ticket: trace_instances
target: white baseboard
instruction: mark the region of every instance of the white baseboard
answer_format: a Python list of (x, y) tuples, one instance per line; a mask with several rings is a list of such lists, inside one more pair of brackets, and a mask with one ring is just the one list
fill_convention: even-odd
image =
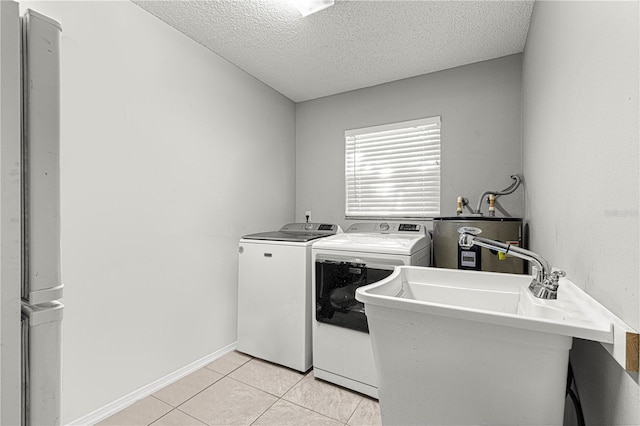
[(105, 419), (138, 401), (150, 395), (172, 383), (184, 377), (236, 349), (237, 342), (233, 343), (199, 359), (147, 385), (94, 411), (67, 424), (69, 426), (82, 426), (93, 425)]

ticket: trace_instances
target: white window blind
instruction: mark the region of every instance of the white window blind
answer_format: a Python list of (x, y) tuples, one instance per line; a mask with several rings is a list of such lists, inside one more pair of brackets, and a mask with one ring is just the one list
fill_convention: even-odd
[(346, 218), (420, 218), (440, 216), (440, 117), (434, 117), (360, 129), (349, 130), (345, 132), (346, 151)]

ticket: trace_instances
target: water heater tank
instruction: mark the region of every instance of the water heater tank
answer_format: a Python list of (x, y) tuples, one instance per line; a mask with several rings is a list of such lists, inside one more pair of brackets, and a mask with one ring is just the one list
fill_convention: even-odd
[(465, 227), (473, 227), (483, 230), (479, 236), (523, 247), (522, 219), (514, 218), (463, 216), (433, 218), (433, 265), (436, 267), (456, 269), (472, 269), (484, 271), (522, 274), (527, 272), (528, 266), (524, 260), (508, 255), (504, 256), (484, 248), (475, 247), (471, 252), (461, 252), (458, 246), (458, 228)]

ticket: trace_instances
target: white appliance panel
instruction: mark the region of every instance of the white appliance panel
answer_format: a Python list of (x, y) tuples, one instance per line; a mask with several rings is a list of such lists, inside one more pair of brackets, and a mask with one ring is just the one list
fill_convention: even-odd
[[(370, 396), (378, 399), (377, 386), (377, 377), (370, 336), (369, 334), (315, 321), (314, 326), (314, 377), (326, 380)], [(332, 344), (325, 344), (330, 341), (335, 342)], [(339, 346), (334, 343), (339, 341)]]
[(60, 425), (61, 361), (61, 324), (64, 307), (60, 302), (48, 302), (37, 305), (23, 305), (23, 335), (27, 342), (24, 355), (28, 362), (28, 385), (23, 395), (25, 405), (28, 410), (25, 414), (26, 424), (33, 425)]
[(60, 24), (32, 10), (28, 10), (23, 19), (23, 174), (24, 230), (25, 242), (24, 265), (25, 271), (23, 297), (30, 304), (52, 301), (62, 297), (60, 265), (60, 159), (59, 155), (60, 123), (59, 107), (60, 103), (60, 65), (59, 50), (61, 31)]
[[(375, 372), (375, 367), (369, 334), (344, 328), (322, 323), (316, 321), (314, 331), (317, 343), (314, 347), (314, 351), (317, 361), (314, 362), (314, 371), (322, 370), (346, 377), (374, 388), (377, 388), (377, 378)], [(337, 346), (333, 344), (322, 344), (332, 340), (341, 343)], [(353, 363), (355, 353), (357, 360)], [(377, 397), (377, 393), (371, 396)]]
[(289, 243), (274, 241), (241, 240), (239, 260), (238, 350), (256, 357), (301, 371), (307, 371), (312, 364), (311, 319), (310, 307), (311, 297), (311, 269), (310, 265), (311, 243)]
[(21, 161), (22, 183), (22, 321), (22, 424), (31, 425), (60, 425), (61, 363), (61, 325), (64, 306), (56, 300), (62, 297), (62, 289), (60, 265), (60, 158), (59, 154), (60, 120), (60, 60), (59, 51), (61, 30), (60, 23), (29, 9), (21, 20), (22, 30), (22, 157)]
[(318, 249), (328, 249), (340, 251), (350, 251), (384, 253), (394, 255), (408, 255), (416, 251), (424, 249), (428, 247), (428, 239), (424, 238), (424, 234), (420, 235), (388, 234), (344, 233), (320, 240), (315, 247)]

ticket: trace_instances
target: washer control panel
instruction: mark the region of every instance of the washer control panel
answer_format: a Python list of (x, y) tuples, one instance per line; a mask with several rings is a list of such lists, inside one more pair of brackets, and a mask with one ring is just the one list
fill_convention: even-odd
[(329, 233), (334, 234), (339, 230), (339, 226), (334, 224), (316, 223), (290, 223), (283, 226), (280, 230), (280, 232), (316, 232)]
[(419, 232), (422, 225), (418, 224), (414, 224), (403, 223), (399, 224), (399, 231), (412, 232)]

